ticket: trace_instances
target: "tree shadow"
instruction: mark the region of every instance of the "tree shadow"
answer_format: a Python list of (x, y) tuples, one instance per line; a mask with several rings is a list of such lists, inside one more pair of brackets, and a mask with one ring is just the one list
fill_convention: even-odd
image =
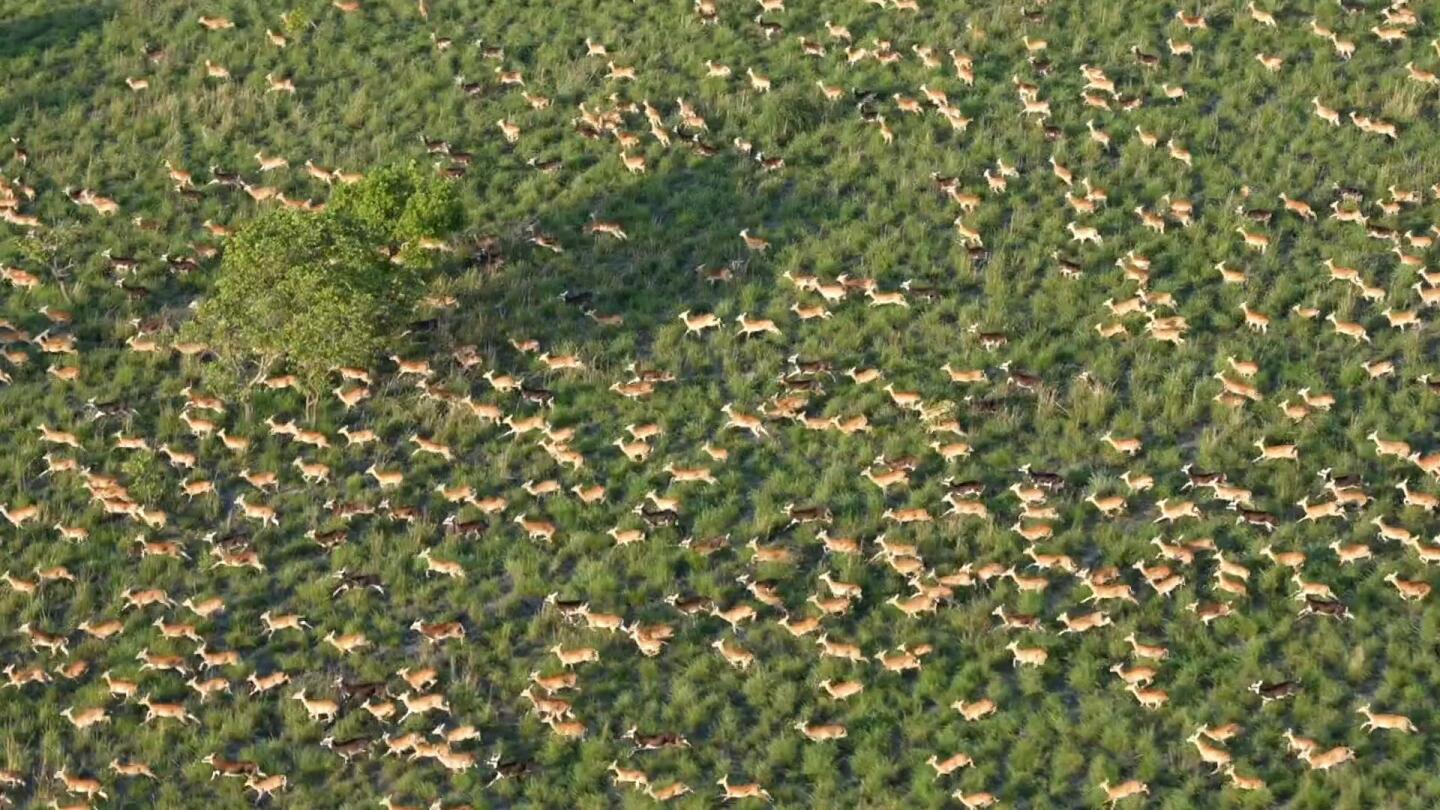
[(58, 8), (28, 16), (0, 22), (0, 59), (7, 59), (45, 50), (74, 41), (85, 31), (99, 26), (106, 18), (106, 7), (102, 5), (75, 5)]
[[(91, 102), (96, 83), (101, 81), (96, 62), (74, 46), (86, 33), (101, 26), (107, 20), (109, 5), (99, 4), (93, 6), (69, 6), (15, 19), (0, 21), (0, 76), (9, 82), (27, 77), (10, 75), (17, 67), (6, 62), (14, 60), (28, 72), (42, 69), (34, 67), (37, 59), (43, 59), (48, 76), (42, 81), (17, 81), (0, 100), (0, 120), (11, 122), (34, 121), (37, 114), (51, 115)], [(56, 55), (46, 53), (61, 48), (63, 53)]]
[[(494, 317), (472, 317), (457, 326), (455, 337), (492, 351), (531, 327), (544, 346), (600, 350), (605, 345), (642, 356), (648, 354), (659, 328), (673, 323), (679, 311), (718, 311), (729, 320), (743, 308), (781, 318), (784, 311), (767, 308), (781, 299), (771, 291), (801, 243), (817, 237), (839, 212), (838, 202), (790, 181), (782, 170), (766, 174), (756, 161), (729, 149), (711, 157), (687, 160), (673, 168), (628, 178), (610, 191), (573, 200), (559, 199), (535, 219), (499, 223), (492, 227), (506, 264), (482, 282), (480, 310), (494, 310)], [(764, 253), (750, 250), (740, 236), (742, 229), (771, 241)], [(595, 221), (616, 223), (624, 230), (624, 239), (592, 230)], [(559, 251), (536, 245), (535, 240), (554, 241)], [(605, 317), (618, 315), (625, 320), (606, 323)]]

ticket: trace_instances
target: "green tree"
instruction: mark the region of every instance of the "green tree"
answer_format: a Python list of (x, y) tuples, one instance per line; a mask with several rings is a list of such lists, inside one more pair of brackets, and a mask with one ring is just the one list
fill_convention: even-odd
[(327, 204), (327, 213), (353, 224), (375, 245), (385, 247), (407, 263), (430, 266), (438, 254), (427, 246), (427, 242), (439, 240), (460, 229), (463, 222), (463, 210), (453, 185), (412, 162), (408, 164), (387, 166), (370, 172), (360, 183), (338, 187)]
[(192, 329), (214, 349), (224, 369), (235, 382), (262, 379), (282, 364), (296, 374), (311, 396), (321, 390), (327, 373), (338, 365), (366, 365), (408, 318), (434, 264), (435, 251), (404, 247), (420, 235), (441, 240), (458, 227), (462, 214), (452, 185), (438, 179), (417, 174), (413, 166), (381, 170), (345, 190), (324, 213), (317, 215), (282, 209), (270, 209), (241, 226), (226, 249), (215, 288), (201, 304)]

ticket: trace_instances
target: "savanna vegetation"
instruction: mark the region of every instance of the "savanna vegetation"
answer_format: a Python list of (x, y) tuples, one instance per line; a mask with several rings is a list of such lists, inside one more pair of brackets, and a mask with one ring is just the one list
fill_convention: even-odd
[(0, 27), (0, 214), (0, 525), (3, 795), (18, 806), (164, 807), (709, 807), (902, 807), (1431, 808), (1439, 805), (1434, 512), (1437, 488), (1433, 243), (1440, 203), (1435, 7), (1370, 0), (1203, 4), (816, 0), (496, 3), (473, 0), (102, 0), (90, 3), (8, 0)]

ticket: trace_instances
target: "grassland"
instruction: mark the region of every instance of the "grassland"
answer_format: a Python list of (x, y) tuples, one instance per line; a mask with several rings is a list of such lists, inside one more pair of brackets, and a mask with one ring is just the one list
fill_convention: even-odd
[[(19, 207), (43, 226), (0, 225), (0, 259), (39, 278), (35, 287), (0, 286), (0, 316), (12, 325), (0, 396), (0, 504), (41, 506), (39, 519), (0, 531), (0, 566), (20, 578), (63, 564), (76, 579), (0, 594), (0, 651), (15, 669), (88, 661), (86, 674), (3, 692), (0, 765), (22, 773), (17, 805), (65, 801), (55, 770), (101, 778), (114, 807), (246, 806), (242, 780), (210, 780), (205, 754), (253, 761), (290, 782), (271, 802), (292, 808), (366, 807), (391, 794), (397, 803), (550, 808), (650, 807), (653, 799), (610, 781), (611, 761), (696, 789), (675, 807), (717, 805), (716, 778), (760, 782), (782, 807), (950, 807), (952, 791), (991, 791), (1006, 808), (1100, 807), (1103, 780), (1148, 782), (1147, 807), (1429, 808), (1440, 806), (1434, 701), (1440, 621), (1433, 599), (1404, 603), (1384, 576), (1435, 582), (1413, 550), (1376, 537), (1373, 517), (1430, 538), (1434, 517), (1401, 501), (1395, 482), (1435, 489), (1413, 462), (1377, 456), (1369, 432), (1433, 452), (1434, 329), (1392, 329), (1381, 311), (1415, 309), (1418, 273), (1359, 225), (1326, 219), (1338, 185), (1363, 189), (1372, 222), (1422, 234), (1436, 221), (1436, 89), (1408, 78), (1405, 63), (1439, 71), (1431, 7), (1398, 45), (1378, 41), (1379, 8), (1347, 15), (1334, 3), (1285, 3), (1276, 29), (1257, 25), (1240, 3), (1203, 3), (1208, 28), (1187, 32), (1169, 4), (1055, 1), (1043, 6), (922, 0), (920, 11), (798, 0), (761, 17), (785, 29), (767, 40), (750, 1), (721, 0), (711, 26), (688, 3), (431, 1), (427, 22), (409, 0), (366, 0), (348, 15), (323, 2), (8, 2), (0, 28), (0, 120), (26, 154), (0, 147), (0, 173), (35, 190)], [(481, 372), (509, 373), (555, 392), (549, 424), (573, 429), (583, 469), (561, 467), (538, 443), (429, 396), (377, 356), (373, 396), (358, 407), (260, 388), (230, 398), (217, 424), (253, 443), (242, 456), (186, 428), (182, 389), (213, 384), (202, 358), (127, 348), (140, 320), (168, 346), (212, 284), (225, 244), (201, 223), (243, 224), (263, 204), (209, 181), (213, 166), (315, 201), (328, 191), (300, 168), (304, 161), (351, 170), (429, 160), (421, 138), (443, 139), (474, 157), (458, 180), (471, 222), (434, 290), (433, 327), (397, 339), (394, 354), (433, 363), (432, 387), (524, 417), (540, 410), (485, 383)], [(1022, 593), (1007, 579), (960, 588), (933, 613), (910, 620), (883, 603), (912, 586), (871, 555), (877, 535), (915, 544), (927, 571), (1028, 563), (1012, 494), (1022, 464), (1064, 476), (1052, 537), (1034, 545), (1093, 569), (1118, 565), (1140, 604), (1107, 606), (1111, 627), (1059, 637), (1054, 617), (1086, 612), (1083, 579), (1055, 569), (1043, 593)], [(375, 752), (347, 765), (319, 741), (430, 730), (438, 716), (383, 724), (351, 705), (333, 725), (311, 722), (291, 692), (334, 697), (333, 679), (382, 680), (398, 695), (397, 667), (435, 665), (455, 722), (478, 727), (477, 768), (460, 773)], [(864, 596), (823, 630), (871, 654), (932, 644), (918, 672), (820, 658), (813, 637), (793, 638), (736, 578), (771, 579), (792, 616), (812, 615), (821, 572), (864, 586)], [(823, 376), (804, 413), (870, 419), (871, 431), (847, 436), (770, 418), (766, 439), (725, 428), (724, 404), (747, 414), (772, 408), (791, 357), (884, 371), (876, 384)], [(201, 701), (174, 673), (139, 672), (140, 650), (192, 656), (193, 643), (163, 639), (155, 618), (196, 623), (209, 648), (239, 651), (232, 694)], [(559, 740), (520, 696), (532, 671), (557, 672), (552, 645), (597, 647), (572, 698), (586, 738)], [(1138, 287), (1114, 262), (1129, 251), (1152, 259), (1147, 294), (1170, 293), (1189, 326), (1183, 346), (1149, 340), (1137, 314), (1122, 339), (1095, 332)], [(1129, 566), (1157, 563), (1152, 540), (1207, 538), (1253, 572), (1243, 599), (1217, 591), (1213, 553), (1176, 567), (1186, 584), (1161, 598)], [(852, 293), (823, 320), (799, 321), (789, 307), (820, 303), (784, 275), (869, 277), (885, 292), (908, 280), (939, 295), (879, 309)], [(628, 173), (611, 134), (586, 140), (571, 119), (643, 99), (661, 110), (674, 145), (657, 143), (639, 112), (623, 115), (648, 170)], [(542, 602), (549, 593), (677, 633), (653, 659), (622, 637), (576, 627)], [(46, 473), (46, 452), (120, 479), (136, 502), (168, 513), (164, 529), (102, 513), (75, 472)], [(1273, 534), (1242, 524), (1218, 500), (1184, 492), (1183, 464), (1224, 473), (1280, 521)], [(1264, 545), (1308, 551), (1304, 579), (1329, 584), (1354, 620), (1299, 618), (1289, 570), (1261, 556)], [(1147, 711), (1106, 670), (1131, 658), (1128, 633), (1170, 649), (1156, 679), (1169, 703)], [(893, 526), (884, 510), (920, 506), (939, 516), (947, 479), (983, 481), (992, 518)], [(1267, 788), (1243, 793), (1200, 761), (1186, 739), (1201, 724), (1243, 724), (1225, 749)], [(891, 403), (885, 381), (955, 415), (974, 452), (944, 463), (923, 420)], [(1339, 520), (1300, 523), (1297, 501), (1327, 499), (1318, 470), (1359, 475), (1373, 500)], [(645, 525), (632, 511), (650, 489), (681, 498), (680, 522), (618, 549), (606, 531)], [(143, 708), (110, 697), (99, 673), (109, 669), (160, 701), (183, 702), (199, 723), (142, 722)], [(761, 617), (733, 634), (717, 617), (680, 615), (662, 600), (672, 593), (754, 605)], [(824, 555), (813, 526), (789, 527), (789, 503), (828, 506), (831, 535), (864, 538), (865, 556)], [(203, 620), (181, 609), (122, 610), (125, 589), (225, 599), (225, 613)], [(1313, 774), (1285, 748), (1285, 729), (1355, 751), (1356, 762)], [(266, 570), (211, 569), (206, 533), (248, 535)], [(962, 221), (984, 237), (984, 256), (965, 250), (935, 173), (984, 198)], [(1228, 356), (1256, 361), (1261, 402), (1216, 401)], [(891, 94), (924, 99), (919, 85), (943, 90), (971, 124), (960, 133), (934, 112), (903, 114)], [(1074, 213), (1050, 157), (1109, 192), (1096, 214)], [(1081, 64), (1102, 68), (1136, 110), (1085, 107)], [(883, 493), (859, 476), (877, 456), (918, 458), (908, 486)], [(1396, 123), (1395, 140), (1317, 119), (1310, 99)], [(851, 29), (858, 47), (889, 39), (900, 61), (847, 63), (825, 20)], [(1165, 195), (1194, 202), (1194, 224), (1147, 231), (1131, 209), (1158, 210)], [(648, 461), (633, 464), (612, 445), (630, 423), (662, 425)], [(633, 401), (611, 391), (632, 362), (676, 376)], [(176, 470), (160, 453), (115, 449), (117, 431), (198, 455), (195, 471)], [(465, 485), (509, 502), (501, 516), (447, 503), (435, 487)], [(1059, 138), (1022, 116), (1012, 77), (1037, 84)], [(336, 444), (319, 452), (267, 431), (265, 419), (298, 420)], [(1410, 716), (1420, 733), (1363, 732), (1357, 706)], [(1293, 421), (1278, 406), (1304, 388), (1334, 394), (1334, 407)], [(633, 754), (623, 732), (683, 733), (691, 748)], [(341, 522), (327, 503), (381, 504), (417, 510), (411, 523), (378, 514)], [(467, 639), (429, 646), (408, 628), (415, 621), (463, 621)], [(586, 370), (552, 372), (510, 341), (531, 338), (550, 354), (577, 354)], [(1155, 527), (1156, 500), (1196, 499), (1202, 518)], [(339, 569), (378, 575), (386, 591), (331, 595)], [(745, 340), (733, 334), (737, 315), (774, 318), (783, 335)], [(302, 614), (315, 630), (265, 636), (265, 610)], [(109, 218), (67, 200), (65, 187), (94, 189), (120, 205)], [(532, 543), (512, 520), (545, 514), (560, 529), (553, 543)], [(79, 355), (49, 355), (18, 336), (73, 333)], [(1359, 46), (1348, 62), (1308, 29), (1312, 15)], [(180, 543), (194, 560), (138, 556), (138, 535)], [(68, 657), (33, 650), (19, 626), (68, 636)], [(529, 778), (490, 783), (495, 753), (535, 764)], [(1298, 682), (1297, 696), (1265, 705), (1247, 688), (1256, 680)], [(726, 326), (695, 338), (676, 318), (681, 311), (715, 311)], [(1329, 278), (1322, 260), (1355, 267), (1383, 301)], [(1041, 632), (997, 630), (995, 607), (1040, 616)], [(712, 467), (717, 483), (672, 485), (664, 465)], [(326, 633), (364, 633), (373, 646), (346, 657), (320, 641)], [(239, 515), (237, 496), (277, 508), (279, 527), (263, 527)], [(1090, 493), (1127, 495), (1126, 514), (1105, 519), (1081, 499)], [(418, 552), (462, 563), (464, 581), (426, 576)], [(1256, 442), (1297, 444), (1300, 460), (1253, 463)], [(819, 691), (822, 678), (863, 680), (865, 692), (841, 703)], [(675, 112), (681, 96), (708, 122), (698, 150)], [(843, 723), (845, 740), (810, 743), (796, 721)], [(105, 705), (110, 722), (78, 731), (59, 712)], [(123, 779), (105, 769), (113, 759), (146, 761), (160, 780)], [(306, 485), (291, 465), (296, 456), (331, 465), (331, 482)], [(1006, 643), (1046, 648), (1044, 668), (1015, 669)], [(938, 779), (924, 760), (959, 751), (976, 765)], [(732, 638), (758, 659), (742, 673), (710, 647)], [(949, 705), (983, 696), (1001, 710), (968, 724)], [(251, 697), (244, 677), (281, 670), (292, 684)], [(259, 495), (239, 477), (243, 469), (279, 472), (280, 490)], [(516, 70), (551, 106), (537, 111), (496, 70)], [(1328, 544), (1370, 543), (1374, 559), (1341, 566)], [(792, 564), (756, 563), (749, 538), (793, 552)], [(172, 190), (165, 159), (203, 184), (193, 199)], [(416, 434), (449, 444), (455, 459), (411, 455)], [(1186, 605), (1226, 601), (1234, 614), (1204, 625)], [(1324, 314), (1366, 326), (1368, 345), (1334, 333)], [(382, 494), (365, 469), (403, 469), (404, 484)], [(1002, 194), (984, 183), (998, 160), (1020, 168)], [(1392, 215), (1375, 208), (1394, 188), (1423, 196)], [(623, 224), (628, 241), (585, 234), (592, 217)], [(1145, 443), (1131, 460), (1099, 440), (1106, 431)], [(77, 434), (76, 450), (40, 442), (40, 424)], [(940, 367), (987, 369), (986, 383), (955, 385)], [(1070, 221), (1098, 227), (1103, 245), (1070, 244)], [(111, 617), (124, 631), (102, 642), (76, 628)], [(974, 57), (974, 86), (958, 82), (948, 50)], [(340, 427), (374, 429), (377, 445), (345, 448)], [(327, 552), (304, 535), (343, 527), (349, 541)], [(680, 543), (719, 534), (730, 546), (706, 557)], [(567, 492), (536, 500), (521, 483), (554, 478)], [(1245, 329), (1241, 301), (1272, 319), (1266, 335)], [(1280, 192), (1315, 206), (1316, 223), (1282, 210)], [(1022, 36), (1047, 40), (1045, 73), (1028, 60)], [(187, 500), (181, 482), (213, 479), (219, 493)], [(1120, 474), (1153, 474), (1154, 490), (1129, 494)], [(292, 168), (260, 174), (255, 152), (287, 157)], [(1040, 378), (1034, 393), (1009, 382), (1004, 364)], [(1246, 249), (1236, 227), (1269, 235), (1266, 253)], [(599, 483), (605, 500), (584, 505), (568, 488)], [(560, 295), (586, 291), (604, 326)], [(171, 273), (165, 256), (199, 256), (196, 271)], [(637, 68), (635, 82), (606, 79), (610, 61)], [(442, 525), (450, 515), (485, 527), (460, 537)], [(141, 260), (123, 279), (101, 251)], [(1268, 227), (1246, 221), (1236, 207), (1274, 210)], [(267, 92), (266, 73), (291, 78), (295, 94)], [(732, 268), (733, 280), (710, 284), (696, 266)], [(1082, 264), (1081, 278), (1062, 277), (1054, 252)], [(451, 354), (474, 345), (482, 362), (464, 370)], [(199, 14), (229, 17), (235, 28), (207, 32)], [(1113, 137), (1107, 150), (1086, 135), (1087, 118)], [(1363, 363), (1392, 360), (1395, 373), (1371, 379)], [(746, 249), (742, 228), (770, 241), (763, 255)], [(768, 172), (734, 140), (786, 165)], [(60, 539), (55, 524), (88, 529), (83, 543)], [(1188, 168), (1163, 147), (1172, 138), (1194, 155)], [(893, 145), (860, 116), (883, 112)], [(732, 79), (706, 78), (706, 60), (731, 66)], [(1223, 284), (1216, 263), (1245, 272), (1243, 284)], [(70, 325), (51, 325), (41, 306), (72, 312)], [(745, 68), (772, 79), (770, 93), (752, 90)], [(1171, 55), (1166, 38), (1194, 43), (1193, 57)], [(815, 82), (843, 87), (845, 99), (827, 103)], [(987, 351), (970, 327), (1009, 338)], [(230, 80), (205, 78), (205, 59), (230, 70)], [(556, 238), (563, 254), (532, 245), (536, 232)], [(927, 67), (910, 46), (931, 46), (940, 67)], [(1254, 59), (1260, 52), (1285, 57), (1273, 74)], [(513, 145), (500, 136), (500, 118), (523, 130)], [(585, 38), (607, 45), (610, 58), (586, 56)], [(799, 37), (825, 45), (824, 57), (805, 56)], [(1160, 148), (1145, 148), (1134, 128), (1159, 133)], [(46, 370), (78, 366), (73, 382)]]

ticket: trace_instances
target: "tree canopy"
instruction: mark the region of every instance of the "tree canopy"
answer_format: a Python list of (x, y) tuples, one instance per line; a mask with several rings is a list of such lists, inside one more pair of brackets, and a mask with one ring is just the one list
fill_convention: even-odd
[(270, 208), (239, 227), (226, 249), (214, 291), (202, 302), (193, 326), (237, 380), (266, 375), (283, 363), (313, 394), (329, 371), (340, 365), (366, 365), (411, 314), (438, 254), (423, 243), (444, 239), (460, 227), (463, 213), (453, 186), (412, 165), (377, 169), (360, 182), (338, 190), (322, 214)]

